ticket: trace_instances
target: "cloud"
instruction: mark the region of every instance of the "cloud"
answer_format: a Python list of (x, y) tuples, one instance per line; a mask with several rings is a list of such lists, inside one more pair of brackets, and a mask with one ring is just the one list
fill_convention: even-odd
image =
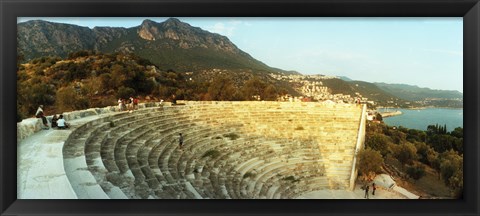
[(229, 36), (229, 37), (233, 35), (235, 28), (234, 26), (226, 26), (224, 23), (220, 22), (221, 23), (217, 23), (212, 26), (207, 27), (207, 31), (208, 30), (212, 32), (227, 36)]
[(207, 27), (206, 29), (209, 31), (220, 34), (226, 36), (230, 37), (234, 35), (235, 31), (241, 26), (251, 26), (253, 25), (249, 23), (244, 21), (238, 20), (233, 20), (225, 23), (224, 22), (220, 22), (216, 23), (212, 26)]

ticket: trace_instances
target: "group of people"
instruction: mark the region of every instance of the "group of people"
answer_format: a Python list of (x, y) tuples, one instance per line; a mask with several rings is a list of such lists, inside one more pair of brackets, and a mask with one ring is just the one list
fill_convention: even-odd
[(138, 102), (139, 102), (138, 98), (136, 98), (130, 97), (129, 99), (125, 99), (119, 98), (118, 101), (118, 105), (119, 111), (126, 111), (127, 109), (130, 110), (134, 110), (138, 109)]
[(66, 123), (64, 117), (63, 119), (63, 115), (60, 115), (58, 118), (57, 115), (54, 115), (52, 119), (52, 128), (57, 127), (59, 129), (65, 129), (69, 127), (68, 123)]
[[(65, 120), (63, 116), (64, 115), (57, 116), (56, 114), (52, 117), (51, 126), (52, 128), (65, 129), (69, 127), (69, 125)], [(44, 113), (43, 109), (43, 105), (40, 105), (37, 110), (35, 114), (36, 119), (37, 118), (41, 118), (43, 123), (44, 127), (43, 129), (47, 130), (50, 129), (49, 124), (48, 126), (48, 121)]]
[[(365, 197), (363, 198), (369, 199), (369, 194), (370, 186), (367, 184), (365, 187)], [(372, 183), (372, 195), (375, 195), (375, 192), (377, 188), (376, 187), (375, 183)]]

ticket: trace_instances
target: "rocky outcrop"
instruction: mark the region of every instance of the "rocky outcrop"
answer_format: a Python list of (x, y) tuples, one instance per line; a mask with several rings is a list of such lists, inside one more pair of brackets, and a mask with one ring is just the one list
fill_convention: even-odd
[(125, 37), (128, 33), (128, 29), (126, 28), (122, 28), (102, 27), (95, 27), (94, 29), (93, 27), (93, 32), (95, 39), (94, 49), (97, 50), (105, 50), (108, 44), (118, 38)]

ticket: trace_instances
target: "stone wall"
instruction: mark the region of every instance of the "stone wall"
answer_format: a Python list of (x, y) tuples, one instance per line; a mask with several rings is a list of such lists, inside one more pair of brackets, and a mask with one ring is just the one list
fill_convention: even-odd
[[(21, 121), (17, 123), (17, 142), (18, 142), (30, 136), (39, 131), (43, 128), (42, 120), (39, 118), (28, 118)], [(111, 113), (118, 112), (118, 106), (107, 106), (109, 107), (97, 108), (90, 108), (90, 109), (74, 111), (61, 113), (64, 117), (67, 122), (91, 116), (106, 114)], [(139, 104), (139, 109), (150, 107), (160, 106), (159, 102), (152, 102), (150, 103), (143, 103)], [(46, 117), (49, 122), (49, 125), (51, 125), (51, 120), (53, 115), (51, 115)], [(169, 102), (163, 102), (161, 105), (165, 106), (169, 106), (172, 104)]]
[(367, 116), (366, 105), (363, 105), (358, 133), (357, 140), (353, 162), (350, 180), (350, 190), (353, 190), (355, 185), (354, 185), (356, 178), (358, 174), (357, 161), (357, 156), (358, 151), (364, 147), (366, 128), (366, 118)]
[(319, 155), (326, 169), (326, 174), (330, 179), (334, 179), (333, 188), (353, 189), (356, 173), (354, 156), (356, 151), (363, 146), (365, 131), (365, 125), (364, 106), (352, 104), (309, 103), (297, 102), (203, 102), (178, 101), (187, 107), (181, 112), (187, 112), (192, 120), (208, 118), (208, 126), (213, 127), (226, 128), (240, 125), (241, 133), (269, 138), (302, 141), (310, 144)]
[(30, 118), (22, 120), (22, 122), (17, 123), (17, 142), (18, 142), (39, 131), (42, 130), (43, 126), (42, 120), (38, 118)]

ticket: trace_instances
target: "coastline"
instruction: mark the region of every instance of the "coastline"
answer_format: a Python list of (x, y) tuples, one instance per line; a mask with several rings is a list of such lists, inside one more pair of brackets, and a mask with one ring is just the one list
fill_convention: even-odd
[(413, 109), (404, 109), (400, 108), (397, 110), (388, 110), (389, 112), (384, 113), (389, 113), (399, 111), (403, 113), (400, 115), (385, 115), (380, 111), (388, 111), (380, 109), (377, 112), (381, 114), (384, 119), (385, 124), (392, 126), (402, 126), (411, 129), (416, 129), (424, 131), (429, 125), (433, 125), (437, 124), (442, 125), (446, 124), (448, 127), (448, 131), (450, 131), (457, 127), (463, 127), (463, 109), (439, 108), (438, 107), (423, 110)]
[(376, 110), (377, 112), (381, 114), (383, 118), (386, 118), (400, 115), (404, 114), (402, 112), (398, 110), (390, 112), (381, 112), (377, 110), (382, 109), (397, 109), (412, 110), (416, 110), (435, 109), (442, 109), (459, 110), (463, 110), (463, 108), (442, 107), (427, 106), (423, 106), (425, 107), (414, 107), (408, 108), (390, 107), (378, 107)]
[(404, 114), (400, 111), (395, 111), (393, 112), (382, 112), (384, 113), (379, 112), (383, 119), (384, 118), (395, 116), (401, 115)]

